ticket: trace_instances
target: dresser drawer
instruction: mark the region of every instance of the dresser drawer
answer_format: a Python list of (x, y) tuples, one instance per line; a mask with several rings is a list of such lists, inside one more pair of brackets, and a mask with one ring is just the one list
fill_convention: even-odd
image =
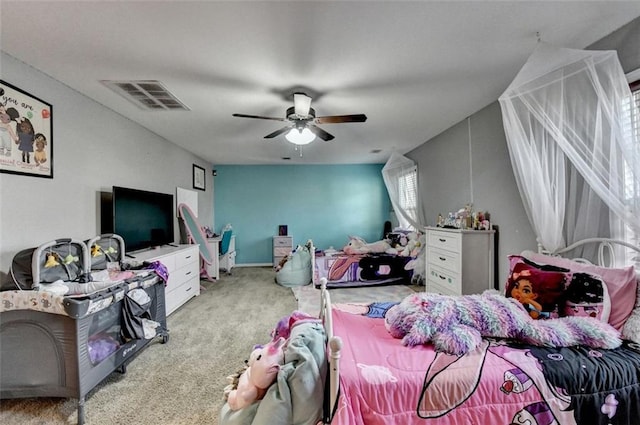
[(276, 249), (275, 247), (273, 253), (274, 257), (282, 257), (288, 255), (291, 251), (291, 247), (277, 247)]
[[(441, 269), (433, 267), (430, 267), (427, 278), (428, 281), (427, 286), (427, 291), (432, 292), (438, 292), (449, 295), (460, 295), (462, 291), (462, 288), (459, 274), (454, 273)], [(432, 288), (438, 289), (440, 290), (432, 290)]]
[(169, 256), (164, 256), (150, 261), (158, 261), (166, 267), (170, 275), (176, 268), (176, 263), (174, 254)]
[(460, 250), (460, 246), (461, 234), (457, 233), (441, 231), (437, 231), (431, 230), (428, 234), (428, 246), (445, 250), (458, 252)]
[(183, 250), (175, 255), (176, 269), (179, 269), (189, 264), (197, 263), (199, 258), (199, 249), (197, 245), (192, 249)]
[(292, 247), (292, 237), (274, 237), (273, 240), (273, 245), (274, 249), (280, 247)]
[(429, 248), (428, 251), (428, 261), (429, 265), (433, 265), (450, 271), (456, 273), (460, 273), (460, 254), (456, 252), (442, 250)]
[(188, 281), (194, 278), (199, 279), (199, 271), (198, 264), (199, 263), (195, 262), (173, 271), (169, 276), (169, 280), (165, 289), (166, 293), (170, 293), (183, 284)]
[(165, 302), (166, 306), (166, 310), (167, 314), (170, 314), (179, 307), (192, 297), (199, 295), (199, 287), (196, 287), (200, 284), (199, 279), (191, 279), (186, 282), (184, 282), (179, 286), (172, 291), (170, 297), (166, 298)]

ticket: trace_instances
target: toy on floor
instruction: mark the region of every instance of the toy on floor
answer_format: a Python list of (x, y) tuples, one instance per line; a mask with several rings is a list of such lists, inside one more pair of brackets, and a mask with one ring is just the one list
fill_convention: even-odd
[(239, 410), (263, 398), (267, 390), (275, 381), (280, 368), (284, 361), (284, 349), (285, 339), (281, 337), (256, 350), (251, 364), (240, 375), (237, 384), (237, 388), (228, 393), (227, 401), (231, 410)]
[(545, 320), (534, 320), (517, 300), (506, 297), (494, 290), (488, 290), (479, 295), (448, 296), (431, 293), (418, 293), (408, 296), (400, 303), (390, 308), (385, 317), (385, 327), (394, 338), (402, 338), (402, 344), (410, 346), (432, 343), (436, 351), (459, 355), (464, 354), (478, 347), (483, 337), (510, 338), (520, 342), (539, 346), (562, 347), (584, 345), (594, 348), (614, 349), (622, 344), (618, 331), (607, 323), (590, 318), (576, 316)]

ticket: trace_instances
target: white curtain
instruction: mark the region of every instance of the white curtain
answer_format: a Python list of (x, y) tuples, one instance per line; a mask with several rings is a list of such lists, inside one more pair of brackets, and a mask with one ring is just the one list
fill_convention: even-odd
[(425, 225), (424, 216), (420, 202), (417, 178), (417, 168), (414, 162), (410, 159), (395, 152), (393, 152), (382, 170), (383, 178), (395, 213), (399, 223), (399, 227), (406, 229), (414, 229), (422, 232)]
[(628, 187), (638, 187), (640, 175), (640, 155), (637, 141), (623, 131), (625, 116), (624, 107), (628, 105), (631, 93), (615, 51), (591, 51), (560, 48), (540, 43), (509, 87), (499, 98), (508, 147), (515, 176), (528, 216), (539, 242), (546, 250), (553, 251), (586, 237), (603, 236), (621, 238), (625, 223), (636, 231), (640, 230), (640, 206), (638, 197), (629, 195)]

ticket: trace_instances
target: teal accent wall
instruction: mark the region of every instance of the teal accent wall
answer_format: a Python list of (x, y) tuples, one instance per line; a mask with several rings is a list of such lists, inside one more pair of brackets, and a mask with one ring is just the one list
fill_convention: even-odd
[(216, 174), (214, 178), (214, 206), (215, 230), (218, 234), (225, 224), (230, 223), (236, 236), (236, 264), (259, 264), (272, 262), (272, 237), (278, 234), (278, 225), (288, 225), (288, 234), (293, 237), (294, 247), (312, 239), (317, 248), (325, 249), (332, 246), (338, 250), (348, 243), (348, 235), (358, 235), (371, 242), (381, 239), (385, 220), (389, 220), (390, 203), (381, 172), (383, 164), (349, 165), (225, 165), (215, 166)]

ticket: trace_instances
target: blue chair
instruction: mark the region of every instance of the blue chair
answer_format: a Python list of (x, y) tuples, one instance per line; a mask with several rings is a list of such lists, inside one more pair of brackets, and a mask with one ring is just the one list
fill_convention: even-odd
[(235, 263), (235, 249), (230, 251), (231, 244), (233, 233), (232, 229), (228, 229), (223, 231), (220, 244), (219, 267), (221, 270), (225, 270), (227, 274), (231, 274), (231, 270)]

